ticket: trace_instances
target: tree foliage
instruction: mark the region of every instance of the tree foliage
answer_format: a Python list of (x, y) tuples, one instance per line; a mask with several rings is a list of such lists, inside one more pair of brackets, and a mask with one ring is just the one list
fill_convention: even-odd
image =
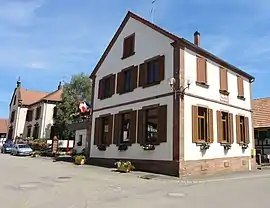
[(54, 126), (56, 127), (56, 134), (58, 135), (59, 139), (67, 139), (71, 137), (73, 133), (69, 131), (67, 127), (70, 123), (78, 121), (81, 118), (75, 118), (70, 115), (74, 113), (78, 110), (78, 106), (79, 102), (83, 100), (89, 103), (90, 103), (91, 99), (92, 82), (88, 75), (87, 75), (83, 73), (79, 73), (81, 74), (73, 75), (69, 83), (65, 83), (63, 86), (62, 98), (62, 102), (61, 103), (57, 105), (57, 117), (56, 117)]

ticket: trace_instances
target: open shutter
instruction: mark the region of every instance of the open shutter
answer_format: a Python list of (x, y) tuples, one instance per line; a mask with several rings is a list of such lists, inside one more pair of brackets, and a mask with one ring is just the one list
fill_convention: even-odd
[(236, 120), (236, 140), (237, 144), (240, 144), (241, 143), (241, 139), (240, 124), (240, 116), (238, 115), (235, 116)]
[(159, 57), (158, 62), (159, 69), (158, 70), (159, 81), (160, 81), (164, 80), (165, 66), (165, 56), (163, 55)]
[(133, 91), (136, 87), (137, 89), (137, 85), (138, 71), (138, 66), (134, 66), (131, 72), (131, 80), (132, 84), (131, 82), (132, 89)]
[(248, 117), (246, 117), (244, 118), (245, 132), (245, 143), (248, 144), (250, 143), (250, 139), (249, 128), (249, 121)]
[(103, 90), (104, 92), (103, 87), (103, 79), (102, 79), (100, 80), (99, 81), (98, 95), (98, 99), (103, 99)]
[(207, 116), (208, 122), (208, 133), (207, 131), (208, 135), (208, 139), (209, 143), (213, 143), (214, 142), (213, 127), (213, 111), (212, 109), (208, 109), (208, 118)]
[(137, 110), (133, 111), (129, 113), (130, 115), (130, 142), (131, 144), (136, 143), (136, 125), (137, 111), (135, 111)]
[(95, 118), (95, 122), (94, 133), (94, 145), (99, 145), (101, 141), (101, 130), (102, 132), (101, 125), (101, 118), (97, 117), (99, 118)]
[(115, 74), (111, 76), (110, 81), (110, 96), (112, 96), (115, 92), (115, 83), (116, 75)]
[(117, 92), (118, 94), (122, 93), (123, 89), (123, 79), (124, 81), (123, 76), (123, 72), (119, 72), (117, 75)]
[(141, 144), (141, 145), (145, 144), (145, 140), (146, 138), (145, 139), (146, 133), (145, 135), (146, 131), (145, 133), (146, 129), (145, 130), (146, 125), (145, 116), (145, 111), (142, 109), (138, 111), (138, 132), (137, 143)]
[(121, 114), (115, 114), (114, 117), (114, 131), (113, 144), (116, 144), (118, 146), (120, 142), (120, 138), (121, 126)]
[(146, 82), (146, 63), (142, 63), (141, 65), (140, 63), (139, 74), (139, 86), (145, 86)]
[(106, 118), (108, 118), (108, 136), (106, 138), (106, 146), (110, 146), (108, 145), (112, 144), (112, 136), (113, 136), (112, 134), (113, 130), (112, 132), (113, 128), (113, 115), (110, 115)]
[(160, 143), (168, 141), (167, 140), (167, 105), (162, 105), (164, 106), (159, 106), (158, 111), (158, 140)]
[(192, 142), (194, 143), (198, 142), (198, 117), (197, 119), (198, 113), (198, 106), (192, 106)]
[(217, 110), (216, 112), (217, 124), (217, 140), (220, 144), (221, 143), (224, 141), (222, 127), (221, 115), (221, 111)]
[(228, 118), (229, 122), (228, 124), (229, 136), (229, 140), (230, 144), (233, 144), (234, 142), (234, 133), (233, 118), (233, 114), (231, 113), (229, 113), (229, 120)]

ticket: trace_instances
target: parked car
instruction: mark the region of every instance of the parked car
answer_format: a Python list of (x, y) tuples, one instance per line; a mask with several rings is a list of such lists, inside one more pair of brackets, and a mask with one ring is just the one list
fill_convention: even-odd
[(12, 149), (11, 154), (13, 155), (28, 156), (32, 155), (33, 153), (33, 151), (28, 144), (15, 144)]
[(4, 143), (1, 149), (1, 153), (5, 153), (3, 154), (7, 153), (11, 153), (13, 147), (13, 143)]

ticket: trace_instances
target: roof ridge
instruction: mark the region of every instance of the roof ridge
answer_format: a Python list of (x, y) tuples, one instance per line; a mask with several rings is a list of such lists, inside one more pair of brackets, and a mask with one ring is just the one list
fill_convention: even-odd
[(41, 100), (47, 97), (48, 97), (53, 94), (63, 89), (56, 89), (58, 90), (53, 91), (50, 93), (44, 96)]
[(260, 98), (255, 98), (252, 100), (263, 100), (270, 99), (270, 96), (266, 97)]

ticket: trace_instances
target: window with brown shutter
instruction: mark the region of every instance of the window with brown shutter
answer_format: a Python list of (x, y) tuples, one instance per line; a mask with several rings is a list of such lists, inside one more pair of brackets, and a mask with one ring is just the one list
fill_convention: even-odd
[(199, 85), (203, 85), (207, 86), (207, 63), (206, 59), (197, 56), (197, 82), (195, 82)]
[(223, 144), (230, 143), (232, 144), (233, 142), (233, 118), (232, 114), (227, 112), (218, 111), (216, 112), (217, 118), (217, 128), (218, 142)]
[(123, 55), (122, 59), (129, 57), (135, 54), (135, 33), (125, 38), (123, 42)]
[(203, 107), (197, 106), (192, 106), (192, 141), (195, 143), (205, 143), (205, 142), (209, 143), (213, 143), (214, 138), (213, 137), (213, 111), (214, 110)]
[(165, 75), (165, 56), (163, 55), (161, 56), (157, 56), (145, 61), (144, 63), (140, 65), (139, 76), (139, 86), (146, 87), (158, 84), (163, 80), (164, 80)]
[(111, 97), (115, 92), (115, 81), (116, 75), (114, 74), (107, 76), (103, 78), (100, 80), (99, 81), (98, 99), (105, 99)]
[(138, 68), (138, 66), (132, 66), (125, 69), (123, 70), (117, 74), (117, 93), (121, 94), (133, 91), (137, 86)]
[(237, 82), (238, 92), (238, 96), (236, 96), (240, 99), (245, 99), (244, 96), (244, 85), (243, 81), (244, 83), (243, 77), (239, 76), (237, 76)]
[(236, 137), (237, 143), (237, 144), (241, 145), (245, 144), (249, 144), (250, 143), (249, 126), (249, 121), (248, 117), (243, 116), (239, 115), (236, 115), (236, 131), (237, 139)]
[(228, 73), (226, 69), (221, 67), (220, 70), (220, 93), (227, 95), (229, 94), (228, 91), (228, 80), (227, 73)]
[(37, 107), (36, 110), (36, 114), (35, 119), (38, 120), (41, 116), (41, 107)]
[(164, 142), (167, 142), (167, 107), (165, 104), (164, 106), (152, 107), (146, 108), (138, 111), (138, 137), (137, 142), (142, 145), (147, 144), (152, 144), (157, 145)]
[(94, 145), (100, 145), (109, 146), (112, 142), (112, 137), (113, 119), (113, 115), (105, 115), (107, 116), (102, 116), (95, 119)]

